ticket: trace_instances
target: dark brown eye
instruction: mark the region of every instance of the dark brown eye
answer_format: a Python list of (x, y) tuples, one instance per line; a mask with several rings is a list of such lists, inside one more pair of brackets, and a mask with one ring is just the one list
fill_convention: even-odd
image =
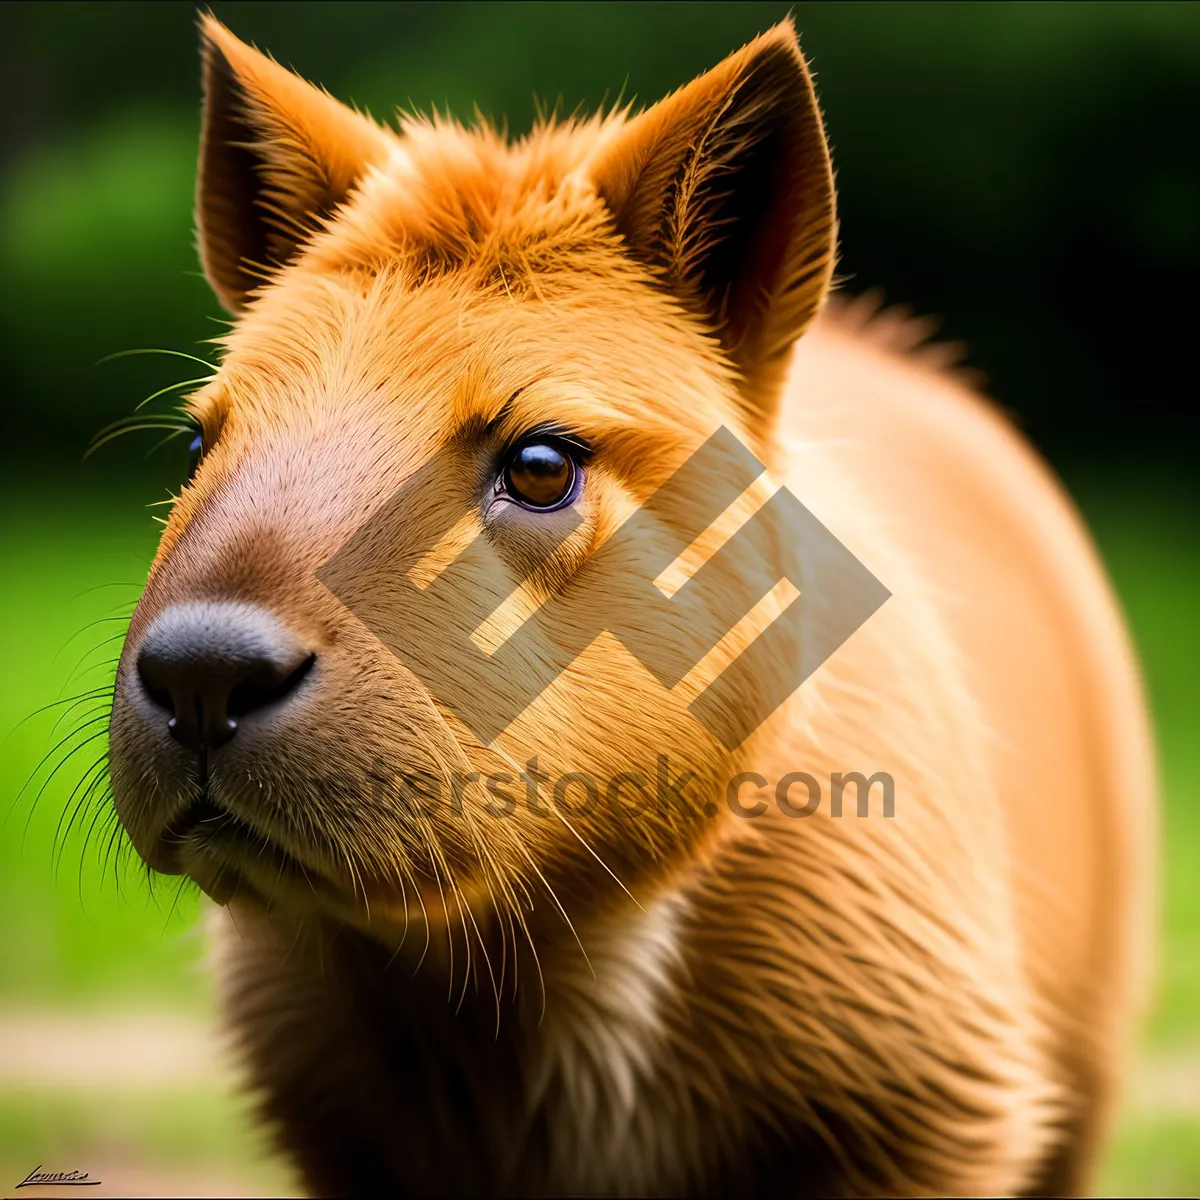
[(576, 499), (578, 468), (567, 447), (551, 439), (541, 438), (522, 443), (513, 450), (506, 463), (502, 478), (503, 489), (511, 498), (525, 507), (542, 511), (563, 507)]

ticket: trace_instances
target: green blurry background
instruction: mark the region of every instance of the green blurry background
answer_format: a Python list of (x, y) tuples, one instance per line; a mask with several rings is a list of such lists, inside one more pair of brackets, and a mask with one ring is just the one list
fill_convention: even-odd
[[(40, 706), (105, 684), (156, 538), (153, 507), (181, 477), (180, 449), (152, 450), (158, 433), (131, 434), (83, 461), (89, 437), (156, 389), (200, 373), (184, 360), (152, 355), (94, 364), (115, 351), (154, 346), (204, 354), (223, 317), (198, 271), (189, 222), (200, 103), (193, 9), (189, 4), (0, 6), (0, 380), (5, 428), (0, 460), (0, 882), (0, 1186), (12, 1186), (32, 1168), (90, 1170), (124, 1192), (231, 1193), (289, 1188), (288, 1175), (265, 1155), (205, 1034), (209, 1004), (195, 896), (148, 881), (111, 846), (106, 812), (86, 807), (55, 849), (56, 834), (102, 744), (102, 722), (86, 726), (36, 773), (53, 741), (93, 713), (85, 703), (53, 730), (60, 708), (25, 719)], [(1162, 981), (1103, 1186), (1133, 1195), (1200, 1191), (1200, 750), (1196, 746), (1200, 579), (1194, 346), (1200, 259), (1200, 6), (1177, 4), (797, 4), (793, 10), (822, 95), (838, 168), (847, 288), (874, 287), (942, 320), (941, 336), (965, 342), (994, 393), (1063, 474), (1091, 524), (1135, 630), (1157, 723), (1165, 801)], [(567, 111), (625, 94), (648, 102), (707, 67), (788, 12), (787, 4), (216, 4), (219, 18), (308, 77), (386, 119), (397, 105), (505, 115), (514, 134), (529, 127), (538, 97)], [(75, 744), (82, 748), (47, 782), (51, 770)]]

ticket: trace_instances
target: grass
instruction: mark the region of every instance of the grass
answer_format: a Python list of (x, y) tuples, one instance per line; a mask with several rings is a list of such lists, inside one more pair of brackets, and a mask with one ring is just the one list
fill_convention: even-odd
[[(1200, 1034), (1200, 741), (1196, 737), (1200, 700), (1200, 495), (1182, 478), (1133, 482), (1085, 473), (1069, 480), (1098, 542), (1134, 634), (1154, 717), (1163, 805), (1161, 840), (1162, 864), (1162, 921), (1157, 1004), (1146, 1033), (1150, 1049), (1162, 1050)], [(1191, 1185), (1200, 1186), (1200, 1174)]]
[[(6, 665), (0, 708), (0, 908), (5, 952), (0, 955), (0, 1020), (5, 1008), (64, 1007), (86, 1020), (88, 1010), (135, 1001), (140, 1008), (159, 1006), (204, 1021), (212, 1003), (201, 969), (196, 899), (169, 886), (152, 891), (142, 873), (103, 858), (103, 836), (86, 846), (79, 827), (67, 837), (56, 873), (54, 843), (61, 814), (87, 760), (84, 751), (50, 783), (35, 808), (25, 782), (49, 746), (53, 712), (19, 723), (39, 706), (106, 680), (120, 642), (100, 643), (121, 630), (120, 622), (83, 626), (130, 611), (152, 554), (157, 531), (143, 505), (150, 496), (111, 492), (97, 495), (32, 480), (3, 498), (0, 589), (0, 661)], [(1200, 1076), (1200, 744), (1194, 736), (1200, 656), (1200, 500), (1181, 483), (1082, 474), (1070, 480), (1096, 534), (1134, 629), (1156, 717), (1164, 790), (1164, 885), (1160, 991), (1145, 1041), (1154, 1062), (1194, 1061)], [(87, 1169), (86, 1155), (163, 1165), (236, 1169), (245, 1186), (276, 1190), (287, 1185), (247, 1131), (242, 1110), (226, 1089), (180, 1088), (165, 1095), (77, 1092), (0, 1095), (0, 1183), (15, 1182), (40, 1161), (49, 1169)], [(1150, 1101), (1132, 1106), (1121, 1127), (1101, 1187), (1113, 1194), (1179, 1194), (1200, 1191), (1200, 1110)]]
[(1200, 1117), (1193, 1115), (1127, 1117), (1118, 1134), (1107, 1171), (1101, 1182), (1100, 1194), (1131, 1196), (1164, 1196), (1195, 1195), (1200, 1179)]
[[(59, 492), (30, 505), (27, 497), (5, 497), (3, 538), (4, 572), (0, 590), (0, 660), (6, 664), (6, 685), (0, 695), (0, 908), (5, 915), (5, 954), (0, 955), (0, 1002), (77, 1001), (136, 994), (145, 1002), (199, 1005), (196, 974), (195, 898), (184, 892), (172, 912), (176, 890), (169, 884), (152, 892), (143, 874), (129, 868), (117, 875), (115, 858), (104, 859), (104, 828), (99, 821), (85, 849), (88, 814), (55, 849), (56, 834), (73, 789), (103, 746), (102, 738), (86, 747), (56, 775), (34, 803), (49, 770), (30, 776), (51, 745), (58, 708), (23, 721), (37, 708), (109, 681), (120, 641), (103, 643), (122, 631), (121, 615), (131, 611), (153, 550), (156, 527), (130, 497), (106, 496), (100, 504), (85, 495)], [(69, 717), (57, 733), (72, 728)]]

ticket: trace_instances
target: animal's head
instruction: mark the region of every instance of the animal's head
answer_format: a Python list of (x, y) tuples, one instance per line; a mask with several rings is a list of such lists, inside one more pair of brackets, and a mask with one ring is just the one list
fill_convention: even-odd
[[(791, 25), (784, 23), (645, 113), (547, 124), (513, 145), (491, 130), (406, 119), (395, 133), (335, 101), (240, 42), (211, 17), (203, 23), (206, 102), (197, 197), (199, 245), (210, 284), (234, 318), (216, 377), (189, 401), (203, 449), (170, 518), (121, 658), (111, 726), (111, 768), (118, 811), (141, 856), (157, 870), (188, 873), (218, 899), (236, 892), (387, 928), (403, 913), (515, 908), (564, 885), (576, 897), (660, 880), (714, 828), (711, 782), (729, 776), (731, 753), (687, 711), (696, 687), (665, 688), (610, 632), (593, 639), (493, 738), (479, 730), (574, 634), (598, 596), (618, 594), (638, 564), (600, 555), (609, 537), (722, 425), (769, 462), (780, 378), (789, 347), (816, 315), (830, 283), (835, 237), (831, 170), (814, 92)], [(460, 627), (491, 651), (553, 596), (560, 615), (510, 643), (507, 657), (468, 653), (440, 625), (447, 603)], [(667, 507), (647, 525), (646, 543), (670, 543), (688, 519)], [(648, 635), (699, 658), (694, 629), (668, 627)], [(517, 774), (536, 756), (539, 790)], [(687, 770), (699, 778), (676, 795), (669, 790)]]

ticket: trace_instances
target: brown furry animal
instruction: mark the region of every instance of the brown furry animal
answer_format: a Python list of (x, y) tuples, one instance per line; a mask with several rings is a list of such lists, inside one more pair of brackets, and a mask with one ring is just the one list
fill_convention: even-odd
[[(407, 118), (393, 133), (316, 90), (204, 19), (206, 105), (197, 202), (201, 255), (216, 294), (235, 317), (217, 376), (191, 400), (204, 454), (174, 507), (123, 652), (111, 724), (111, 767), (120, 819), (151, 868), (190, 875), (216, 900), (220, 996), (262, 1108), (314, 1194), (549, 1193), (1027, 1194), (1085, 1189), (1102, 1145), (1146, 969), (1154, 813), (1149, 740), (1134, 661), (1101, 568), (1070, 502), (1021, 438), (967, 386), (826, 307), (837, 240), (832, 175), (814, 92), (790, 23), (774, 29), (647, 112), (545, 124), (512, 145), (493, 131)], [(787, 546), (758, 543), (738, 561), (767, 600), (670, 689), (609, 632), (599, 635), (490, 743), (422, 680), (457, 654), (413, 597), (453, 564), (451, 597), (493, 650), (550, 602), (590, 594), (602, 545), (722, 426), (770, 469), (685, 557), (693, 571), (783, 482), (891, 592), (890, 599), (743, 742), (730, 750), (688, 708), (790, 600), (771, 588)], [(483, 711), (558, 648), (546, 624), (499, 672), (460, 666), (455, 684)], [(860, 772), (859, 810), (796, 816), (799, 772), (821, 781)], [(800, 635), (729, 695), (728, 712), (745, 713), (802, 660)], [(391, 521), (370, 520), (435, 455), (441, 492)], [(656, 803), (592, 803), (587, 782), (621, 777)], [(892, 779), (894, 817), (870, 809), (874, 773)], [(452, 791), (420, 804), (394, 783), (420, 778)], [(349, 544), (357, 557), (335, 596), (325, 570)], [(633, 561), (605, 580), (616, 602), (633, 594)], [(662, 512), (648, 539), (665, 546), (679, 531)], [(689, 649), (690, 626), (662, 633), (667, 649)], [(438, 518), (451, 508), (467, 515), (439, 542)], [(401, 663), (389, 638), (416, 647)]]

